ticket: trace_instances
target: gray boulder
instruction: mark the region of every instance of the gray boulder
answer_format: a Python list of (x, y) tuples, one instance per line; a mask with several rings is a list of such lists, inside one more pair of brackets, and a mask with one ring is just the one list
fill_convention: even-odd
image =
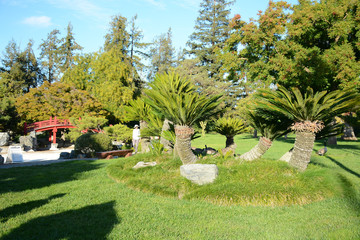
[(9, 144), (9, 142), (10, 138), (9, 133), (5, 132), (0, 132), (0, 146), (10, 145)]
[(192, 182), (199, 185), (202, 185), (214, 182), (218, 175), (218, 167), (214, 164), (189, 164), (185, 165), (180, 166), (180, 175), (186, 178)]
[(37, 147), (37, 140), (35, 130), (28, 135), (26, 136), (22, 136), (19, 138), (20, 144), (24, 149), (25, 151), (30, 150), (35, 150)]

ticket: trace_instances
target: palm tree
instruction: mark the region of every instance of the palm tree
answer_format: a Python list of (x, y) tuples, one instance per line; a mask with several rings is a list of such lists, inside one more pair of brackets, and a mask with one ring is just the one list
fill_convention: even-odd
[(313, 148), (316, 133), (320, 132), (324, 127), (324, 121), (325, 121), (347, 111), (359, 101), (359, 97), (356, 91), (350, 90), (338, 90), (330, 92), (323, 91), (314, 93), (314, 91), (309, 87), (303, 95), (298, 88), (292, 88), (290, 92), (283, 87), (279, 86), (277, 91), (267, 90), (258, 90), (257, 96), (264, 100), (260, 103), (260, 107), (271, 110), (276, 111), (285, 115), (294, 121), (291, 128), (296, 134), (296, 138), (292, 155), (290, 159), (289, 164), (301, 171), (306, 169), (310, 159)]
[(153, 82), (149, 83), (151, 89), (144, 92), (147, 94), (146, 102), (154, 109), (157, 114), (161, 114), (175, 125), (176, 143), (177, 152), (183, 164), (188, 164), (196, 162), (197, 158), (193, 153), (191, 147), (191, 137), (194, 133), (194, 129), (192, 127), (194, 123), (208, 118), (219, 112), (218, 107), (221, 96), (217, 96), (209, 97), (203, 96), (196, 92), (194, 87), (188, 79), (182, 78), (177, 73), (164, 73), (156, 76)]
[(244, 123), (241, 119), (234, 117), (222, 117), (215, 121), (215, 131), (220, 134), (226, 136), (226, 145), (225, 149), (231, 149), (234, 153), (236, 148), (236, 144), (234, 142), (234, 136), (243, 133), (246, 129), (246, 127)]
[(250, 161), (260, 158), (271, 146), (273, 141), (277, 138), (282, 136), (290, 132), (289, 128), (292, 122), (289, 118), (282, 114), (276, 114), (272, 112), (265, 109), (255, 109), (247, 111), (247, 119), (252, 127), (261, 133), (258, 144), (249, 151), (241, 155), (240, 158), (245, 160)]

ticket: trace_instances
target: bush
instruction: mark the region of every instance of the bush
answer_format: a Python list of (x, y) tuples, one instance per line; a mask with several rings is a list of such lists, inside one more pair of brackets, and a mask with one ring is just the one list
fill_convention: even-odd
[(131, 142), (132, 136), (132, 129), (129, 128), (125, 125), (120, 124), (116, 124), (116, 125), (105, 127), (104, 126), (104, 131), (109, 135), (112, 140), (115, 140), (127, 143)]
[(95, 152), (107, 151), (112, 149), (112, 145), (110, 137), (108, 135), (101, 133), (87, 133), (82, 135), (76, 140), (75, 145), (75, 151), (78, 153), (87, 154), (85, 155), (89, 157), (93, 157), (95, 156)]

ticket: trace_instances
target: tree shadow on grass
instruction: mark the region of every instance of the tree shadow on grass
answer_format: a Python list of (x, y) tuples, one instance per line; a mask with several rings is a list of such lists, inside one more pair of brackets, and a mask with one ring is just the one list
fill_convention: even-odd
[(75, 180), (78, 174), (100, 168), (102, 164), (95, 163), (92, 161), (87, 161), (72, 161), (41, 166), (23, 167), (12, 168), (6, 169), (0, 169), (0, 194), (11, 192), (17, 192), (31, 189), (35, 189), (44, 187), (59, 183)]
[(347, 178), (340, 174), (339, 173), (339, 177), (341, 185), (343, 189), (345, 199), (350, 206), (352, 208), (358, 213), (360, 213), (360, 199), (357, 192), (355, 190), (353, 185)]
[(4, 222), (8, 220), (10, 218), (20, 214), (24, 214), (36, 208), (38, 208), (48, 203), (53, 199), (60, 198), (64, 196), (66, 194), (57, 194), (44, 199), (42, 199), (14, 205), (10, 207), (4, 209), (0, 211), (0, 222)]
[(71, 240), (76, 239), (106, 239), (107, 236), (116, 224), (120, 222), (114, 209), (115, 202), (111, 201), (106, 203), (88, 206), (75, 210), (71, 210), (56, 214), (37, 218), (25, 223), (14, 229), (8, 234), (2, 237), (1, 240), (20, 239), (28, 239), (26, 240), (34, 239), (39, 240), (44, 239), (48, 240), (59, 239), (67, 239)]
[(359, 178), (360, 178), (360, 174), (350, 169), (344, 165), (333, 158), (329, 156), (326, 156), (326, 158), (327, 158), (334, 163), (344, 170), (353, 175)]

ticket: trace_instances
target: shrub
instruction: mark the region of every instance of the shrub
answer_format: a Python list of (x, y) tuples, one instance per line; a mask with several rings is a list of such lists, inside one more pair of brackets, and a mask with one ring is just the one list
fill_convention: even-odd
[(87, 133), (82, 135), (76, 140), (75, 145), (75, 151), (78, 153), (86, 154), (86, 156), (91, 157), (95, 156), (95, 152), (107, 151), (112, 149), (112, 145), (110, 137), (108, 135), (101, 133)]
[(104, 126), (104, 131), (109, 135), (112, 140), (115, 140), (127, 143), (130, 142), (131, 142), (132, 136), (132, 129), (129, 128), (125, 125), (120, 124), (116, 124), (116, 125), (105, 127)]

